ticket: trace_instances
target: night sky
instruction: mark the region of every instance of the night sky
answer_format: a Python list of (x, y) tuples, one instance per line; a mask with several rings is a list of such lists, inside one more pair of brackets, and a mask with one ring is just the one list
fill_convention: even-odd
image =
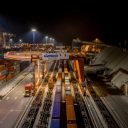
[(69, 1), (65, 2), (61, 1), (59, 2), (55, 1), (53, 2), (49, 1), (45, 2), (43, 0), (43, 3), (36, 1), (28, 3), (21, 1), (21, 2), (13, 4), (14, 3), (9, 3), (13, 5), (7, 8), (6, 12), (4, 8), (2, 8), (0, 12), (0, 18), (4, 18), (7, 22), (8, 26), (7, 28), (11, 31), (15, 33), (20, 37), (20, 36), (24, 35), (30, 31), (31, 27), (36, 27), (39, 32), (44, 35), (49, 35), (53, 37), (59, 42), (68, 43), (66, 44), (71, 43), (73, 38), (75, 38), (79, 37), (81, 40), (90, 41), (95, 40), (93, 39), (98, 38), (104, 42), (110, 44), (116, 45), (120, 42), (123, 44), (124, 40), (128, 40), (128, 19), (126, 3), (114, 3), (102, 1), (104, 2), (100, 3), (102, 2), (97, 2), (89, 1), (91, 2), (83, 1), (85, 2), (79, 1)]

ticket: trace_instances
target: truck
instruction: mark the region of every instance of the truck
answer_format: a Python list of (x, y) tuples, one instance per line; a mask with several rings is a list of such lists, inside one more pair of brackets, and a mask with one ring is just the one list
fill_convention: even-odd
[(32, 94), (33, 84), (31, 83), (29, 83), (25, 85), (25, 92), (24, 97), (30, 97)]

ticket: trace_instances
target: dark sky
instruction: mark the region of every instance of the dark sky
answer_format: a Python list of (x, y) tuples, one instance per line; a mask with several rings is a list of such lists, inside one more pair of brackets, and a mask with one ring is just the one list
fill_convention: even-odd
[(42, 1), (43, 3), (36, 1), (32, 2), (31, 0), (29, 3), (25, 3), (25, 1), (18, 1), (18, 2), (14, 4), (10, 2), (11, 5), (6, 12), (4, 7), (3, 7), (0, 12), (0, 16), (4, 17), (13, 27), (11, 27), (11, 31), (13, 31), (19, 35), (23, 35), (29, 31), (32, 26), (36, 27), (40, 33), (47, 34), (52, 36), (57, 40), (61, 42), (67, 43), (71, 42), (73, 38), (79, 37), (82, 40), (90, 41), (97, 37), (107, 43), (112, 44), (118, 44), (119, 42), (123, 42), (128, 39), (128, 19), (126, 3), (119, 2), (113, 3), (107, 1), (107, 2), (103, 1), (102, 3), (97, 1), (95, 2), (91, 1), (89, 2), (85, 0), (84, 2), (80, 1), (62, 1), (60, 0), (60, 2), (56, 1), (53, 2), (49, 1), (46, 2)]

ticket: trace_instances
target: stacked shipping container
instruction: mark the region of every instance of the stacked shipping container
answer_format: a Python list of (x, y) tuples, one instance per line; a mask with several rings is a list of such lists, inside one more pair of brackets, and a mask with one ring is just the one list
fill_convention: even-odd
[(58, 71), (58, 75), (56, 85), (55, 100), (54, 99), (53, 110), (52, 114), (51, 127), (49, 128), (60, 128), (60, 115), (61, 109), (60, 111), (61, 107), (61, 86), (62, 74), (62, 70), (61, 65)]
[(6, 69), (5, 65), (0, 65), (0, 81), (5, 79), (7, 74), (7, 67)]
[(53, 106), (52, 118), (51, 123), (51, 128), (60, 128), (60, 113), (61, 109), (60, 111), (61, 105), (61, 80), (58, 80), (56, 86), (55, 98)]
[(3, 81), (7, 81), (11, 79), (20, 72), (20, 62), (19, 61), (9, 60), (4, 60), (0, 63), (2, 63), (2, 65), (0, 65), (0, 81), (5, 80)]

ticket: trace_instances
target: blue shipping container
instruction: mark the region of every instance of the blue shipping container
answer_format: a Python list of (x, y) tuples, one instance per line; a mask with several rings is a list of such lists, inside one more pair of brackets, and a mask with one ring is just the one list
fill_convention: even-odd
[(61, 86), (57, 86), (56, 88), (56, 92), (61, 92)]
[(52, 119), (51, 122), (51, 127), (49, 128), (60, 128), (60, 119)]
[(52, 114), (52, 118), (60, 118), (60, 103), (56, 103), (54, 102), (53, 110)]
[(60, 102), (61, 100), (61, 93), (56, 93), (55, 96), (55, 102)]

